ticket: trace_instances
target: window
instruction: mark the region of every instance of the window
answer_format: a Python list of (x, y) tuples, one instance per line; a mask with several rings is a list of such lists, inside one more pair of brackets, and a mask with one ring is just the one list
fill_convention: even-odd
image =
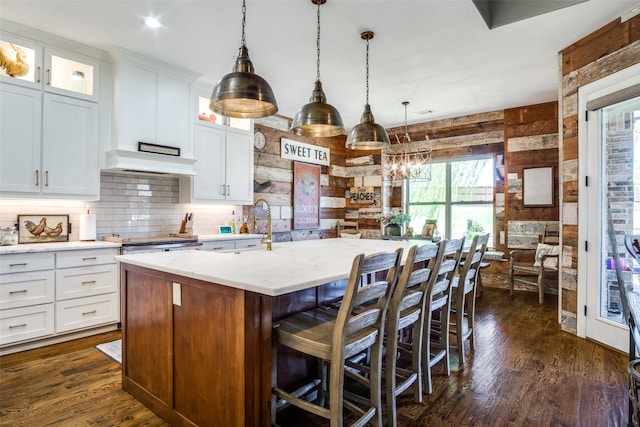
[(407, 204), (404, 209), (411, 217), (411, 225), (416, 235), (420, 235), (426, 220), (437, 220), (437, 232), (444, 238), (458, 238), (464, 236), (470, 237), (478, 233), (493, 233), (494, 212), (493, 207), (494, 173), (494, 158), (477, 158), (469, 160), (434, 162), (430, 166), (430, 180), (408, 180), (406, 188)]

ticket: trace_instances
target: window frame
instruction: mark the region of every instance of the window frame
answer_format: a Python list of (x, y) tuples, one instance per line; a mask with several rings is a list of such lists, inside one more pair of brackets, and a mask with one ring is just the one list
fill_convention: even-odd
[[(445, 158), (432, 159), (431, 164), (440, 163), (445, 163), (445, 171), (446, 175), (445, 180), (446, 189), (444, 202), (430, 202), (410, 203), (410, 192), (411, 190), (410, 179), (403, 179), (403, 211), (411, 215), (411, 206), (444, 206), (445, 214), (445, 226), (443, 238), (450, 239), (452, 234), (451, 225), (452, 227), (452, 206), (477, 205), (491, 205), (492, 209), (492, 230), (488, 231), (495, 240), (494, 232), (495, 226), (495, 202), (496, 174), (495, 170), (496, 164), (496, 155), (495, 154), (481, 154), (470, 156), (449, 157)], [(451, 178), (452, 163), (471, 161), (476, 160), (492, 160), (493, 192), (492, 201), (466, 201), (452, 202), (452, 193), (451, 189), (452, 177)]]

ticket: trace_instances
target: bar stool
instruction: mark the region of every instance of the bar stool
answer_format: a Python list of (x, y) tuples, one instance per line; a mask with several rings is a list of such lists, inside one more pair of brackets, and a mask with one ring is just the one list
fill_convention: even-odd
[[(386, 352), (384, 368), (387, 417), (387, 425), (396, 427), (397, 422), (396, 397), (408, 389), (413, 388), (413, 401), (419, 404), (422, 400), (422, 333), (424, 305), (424, 296), (429, 286), (433, 271), (437, 271), (440, 258), (439, 253), (440, 245), (411, 246), (400, 277), (392, 295), (388, 310), (386, 326)], [(408, 355), (411, 359), (411, 367), (398, 366), (398, 352)], [(401, 331), (409, 330), (409, 340), (401, 340)]]
[(464, 262), (459, 270), (459, 274), (454, 278), (452, 283), (453, 291), (453, 304), (455, 315), (455, 323), (451, 324), (450, 331), (456, 335), (458, 359), (460, 368), (464, 365), (465, 361), (464, 348), (464, 343), (468, 338), (470, 345), (470, 350), (474, 351), (474, 327), (477, 271), (479, 268), (483, 254), (479, 251), (488, 238), (488, 234), (484, 235), (476, 235), (471, 242)]
[(447, 241), (443, 240), (441, 243), (436, 265), (424, 297), (423, 326), (423, 354), (422, 361), (423, 365), (424, 381), (428, 394), (433, 393), (433, 388), (431, 371), (434, 366), (442, 361), (446, 375), (450, 376), (449, 327), (449, 323), (451, 308), (451, 298), (452, 282), (458, 268), (464, 245), (464, 239), (455, 239)]
[[(393, 252), (374, 254), (366, 257), (361, 254), (354, 258), (345, 293), (337, 312), (330, 307), (321, 307), (294, 315), (281, 321), (274, 326), (272, 358), (272, 423), (276, 422), (276, 400), (280, 398), (299, 408), (330, 420), (331, 427), (342, 427), (344, 422), (344, 408), (359, 416), (353, 425), (363, 425), (370, 421), (382, 426), (381, 376), (383, 331), (390, 292), (397, 279), (402, 253), (400, 248)], [(280, 344), (319, 359), (321, 373), (317, 386), (306, 389), (302, 395), (279, 388), (277, 382), (277, 347)], [(345, 359), (370, 350), (371, 371), (369, 376), (360, 378), (369, 384), (370, 396), (368, 403), (363, 407), (347, 400), (344, 393)], [(359, 287), (362, 275), (387, 270), (386, 279)], [(327, 390), (326, 365), (329, 369)], [(329, 408), (325, 405), (328, 392)]]

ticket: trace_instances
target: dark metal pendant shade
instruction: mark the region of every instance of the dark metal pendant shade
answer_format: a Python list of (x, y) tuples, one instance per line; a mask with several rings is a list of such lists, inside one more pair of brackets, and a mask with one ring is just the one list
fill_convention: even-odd
[(344, 124), (341, 117), (337, 109), (331, 105), (326, 103), (326, 97), (323, 91), (321, 81), (317, 80), (308, 104), (303, 105), (296, 114), (292, 124), (292, 131), (297, 135), (315, 137), (331, 137), (345, 134)]
[(382, 149), (390, 144), (390, 139), (385, 129), (381, 125), (376, 124), (369, 104), (366, 104), (361, 118), (361, 122), (352, 128), (349, 134), (345, 145), (347, 149), (358, 150), (365, 150)]
[(368, 150), (381, 149), (390, 145), (390, 139), (385, 129), (381, 126), (376, 124), (369, 103), (369, 42), (374, 36), (373, 31), (365, 31), (361, 33), (361, 39), (366, 40), (366, 101), (363, 113), (361, 117), (361, 122), (350, 131), (345, 144), (346, 148), (354, 150)]
[(225, 116), (237, 118), (260, 118), (275, 114), (278, 110), (276, 99), (270, 86), (267, 81), (255, 73), (253, 65), (249, 57), (247, 48), (244, 44), (240, 49), (232, 72), (222, 77), (215, 86), (210, 101), (209, 108), (214, 112)]

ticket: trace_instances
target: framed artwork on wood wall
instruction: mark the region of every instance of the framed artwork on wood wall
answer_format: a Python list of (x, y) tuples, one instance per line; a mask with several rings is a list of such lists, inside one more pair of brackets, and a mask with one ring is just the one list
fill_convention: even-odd
[(294, 162), (293, 209), (293, 229), (317, 229), (320, 225), (320, 178), (321, 166), (300, 162)]
[(547, 167), (527, 168), (523, 169), (522, 189), (523, 193), (523, 205), (529, 207), (554, 207), (554, 169), (552, 165)]

